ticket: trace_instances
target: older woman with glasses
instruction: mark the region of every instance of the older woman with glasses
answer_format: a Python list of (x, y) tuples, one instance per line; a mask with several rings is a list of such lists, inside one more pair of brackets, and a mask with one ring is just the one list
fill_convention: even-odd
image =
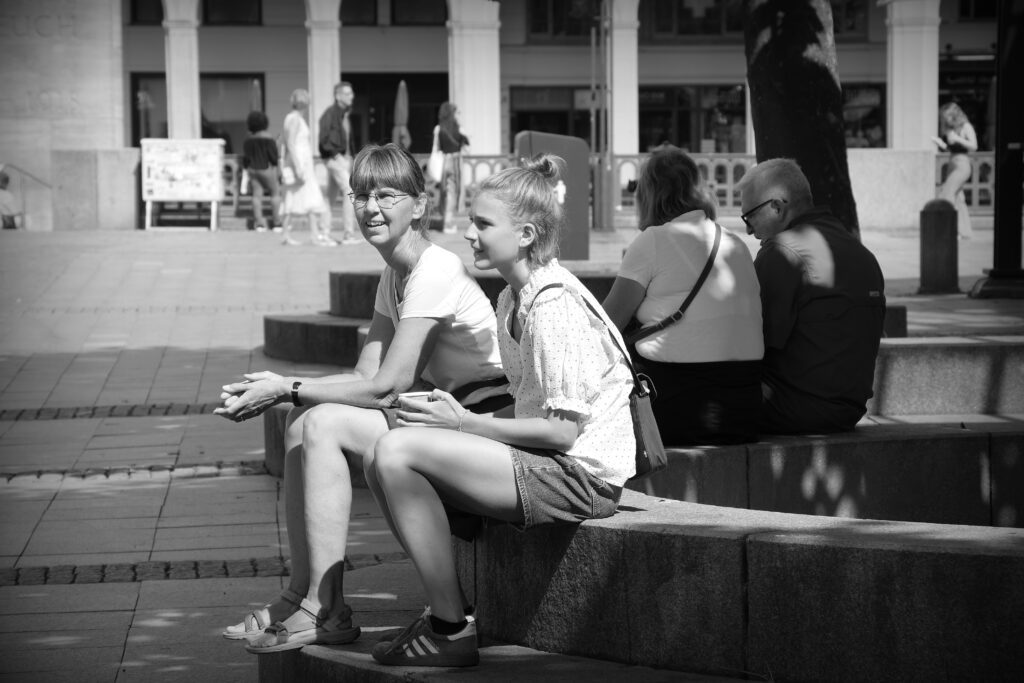
[(224, 405), (214, 412), (235, 421), (247, 420), (280, 401), (293, 403), (286, 422), (285, 496), (292, 568), (288, 589), (278, 599), (246, 615), (243, 621), (223, 632), (227, 639), (249, 639), (248, 651), (259, 653), (286, 650), (313, 643), (336, 644), (354, 641), (360, 633), (343, 598), (342, 579), (352, 497), (349, 464), (367, 466), (376, 441), (396, 425), (397, 397), (410, 390), (439, 388), (453, 395), (462, 406), (487, 414), (512, 403), (500, 360), (495, 315), (490, 303), (459, 257), (428, 240), (429, 203), (421, 167), (408, 152), (394, 144), (366, 147), (355, 157), (351, 179), (353, 207), (363, 236), (380, 253), (386, 264), (377, 290), (372, 320), (364, 347), (353, 372), (317, 378), (283, 377), (270, 372), (246, 374), (245, 381), (224, 386)]
[[(658, 393), (653, 405), (663, 440), (670, 445), (738, 443), (756, 440), (756, 422), (761, 400), (760, 375), (763, 346), (759, 285), (748, 248), (739, 237), (715, 224), (716, 206), (703, 190), (700, 172), (694, 161), (678, 148), (668, 146), (655, 151), (642, 168), (635, 190), (640, 233), (626, 250), (617, 277), (603, 305), (616, 326), (625, 331), (637, 369), (651, 377)], [(683, 316), (667, 321), (688, 301)]]

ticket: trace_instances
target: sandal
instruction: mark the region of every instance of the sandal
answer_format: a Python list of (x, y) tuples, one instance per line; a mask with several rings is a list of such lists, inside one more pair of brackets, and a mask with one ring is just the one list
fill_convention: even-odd
[[(265, 629), (273, 624), (269, 613), (270, 603), (247, 614), (241, 623), (228, 627), (221, 633), (224, 638), (232, 640), (238, 640), (250, 638), (261, 635)], [(290, 590), (285, 590), (281, 595), (282, 600), (298, 608), (303, 600), (302, 596)]]
[(360, 628), (351, 626), (351, 609), (347, 605), (345, 615), (323, 620), (318, 616), (318, 609), (314, 603), (303, 599), (297, 612), (282, 621), (277, 622), (266, 629), (262, 635), (249, 641), (245, 650), (255, 654), (271, 653), (300, 648), (310, 644), (333, 645), (347, 644), (356, 640), (361, 634)]

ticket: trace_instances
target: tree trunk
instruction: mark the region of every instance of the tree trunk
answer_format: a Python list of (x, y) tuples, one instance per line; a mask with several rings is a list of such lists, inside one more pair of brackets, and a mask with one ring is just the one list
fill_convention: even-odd
[(828, 0), (745, 0), (745, 54), (758, 161), (782, 157), (795, 159), (809, 180), (816, 205), (827, 205), (851, 232), (859, 237), (859, 224), (849, 176), (843, 120), (843, 99), (837, 72), (831, 6)]

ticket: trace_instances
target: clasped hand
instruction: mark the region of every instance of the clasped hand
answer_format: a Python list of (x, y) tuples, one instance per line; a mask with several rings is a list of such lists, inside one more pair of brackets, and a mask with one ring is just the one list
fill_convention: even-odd
[(449, 393), (439, 389), (434, 389), (429, 400), (402, 398), (398, 398), (397, 423), (401, 426), (413, 426), (458, 429), (467, 410)]
[(213, 410), (215, 414), (237, 422), (241, 422), (258, 416), (274, 405), (283, 401), (287, 393), (280, 388), (288, 384), (283, 377), (272, 372), (265, 371), (261, 372), (244, 374), (245, 381), (222, 386), (223, 393), (219, 396), (224, 402), (223, 406)]

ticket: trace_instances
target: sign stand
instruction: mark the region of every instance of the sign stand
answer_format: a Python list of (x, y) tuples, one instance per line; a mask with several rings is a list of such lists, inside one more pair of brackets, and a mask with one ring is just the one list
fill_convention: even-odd
[(224, 195), (223, 171), (224, 143), (223, 139), (172, 139), (146, 138), (141, 140), (142, 196), (146, 203), (145, 212), (145, 230), (161, 226), (153, 226), (153, 205), (158, 202), (182, 202), (211, 203), (211, 209), (209, 229), (214, 232), (218, 226), (218, 206)]

